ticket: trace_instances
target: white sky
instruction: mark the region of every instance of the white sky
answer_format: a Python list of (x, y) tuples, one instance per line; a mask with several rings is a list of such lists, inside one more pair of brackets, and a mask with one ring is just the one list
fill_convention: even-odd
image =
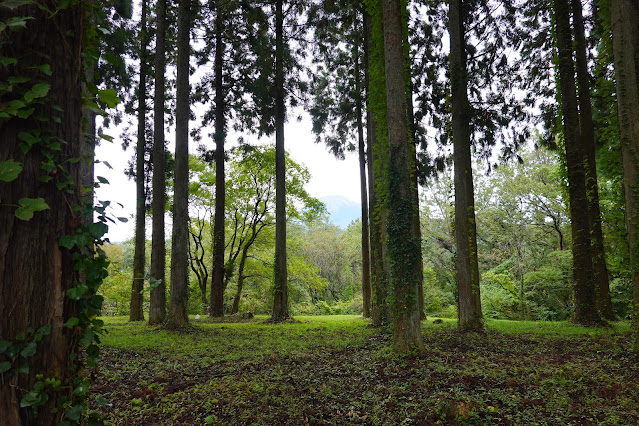
[[(335, 158), (324, 145), (316, 144), (308, 116), (301, 122), (297, 122), (295, 114), (290, 114), (291, 120), (285, 124), (285, 147), (295, 161), (306, 165), (312, 176), (307, 188), (310, 194), (317, 198), (330, 195), (339, 195), (359, 203), (360, 197), (359, 164), (356, 153), (346, 153), (346, 159), (342, 161)], [(111, 184), (102, 186), (95, 191), (97, 200), (111, 200), (111, 216), (129, 218), (127, 223), (110, 223), (107, 237), (113, 242), (121, 242), (134, 236), (135, 192), (135, 183), (123, 174), (127, 164), (133, 156), (135, 143), (126, 151), (122, 150), (119, 138), (119, 130), (108, 129), (104, 132), (115, 137), (113, 144), (103, 141), (96, 151), (96, 159), (108, 162), (114, 169), (108, 169), (103, 163), (96, 164), (95, 175), (106, 178)], [(172, 133), (166, 133), (170, 151), (173, 150), (174, 137)], [(189, 148), (195, 154), (196, 144), (191, 142)], [(167, 215), (167, 229), (170, 229), (170, 219)], [(251, 137), (248, 141), (255, 142)], [(274, 141), (273, 135), (269, 141)], [(229, 138), (229, 143), (234, 139)]]

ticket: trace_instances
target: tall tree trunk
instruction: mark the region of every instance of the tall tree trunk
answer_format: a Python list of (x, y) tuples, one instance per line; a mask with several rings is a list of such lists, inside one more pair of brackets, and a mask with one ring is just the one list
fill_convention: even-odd
[(231, 314), (236, 314), (239, 310), (239, 305), (241, 298), (243, 288), (244, 276), (244, 272), (247, 256), (248, 258), (248, 250), (251, 245), (247, 244), (243, 247), (241, 255), (238, 269), (238, 273), (237, 288), (231, 312)]
[(639, 350), (639, 195), (638, 191), (639, 185), (639, 30), (636, 25), (639, 20), (639, 4), (632, 0), (610, 0), (610, 10), (618, 105), (619, 123), (626, 204), (626, 221), (628, 233), (631, 276), (633, 287), (633, 327), (635, 335), (635, 347)]
[(588, 198), (588, 209), (592, 241), (591, 242), (592, 258), (594, 277), (598, 288), (597, 295), (597, 303), (601, 315), (608, 320), (614, 320), (615, 316), (612, 307), (609, 279), (605, 255), (598, 187), (596, 159), (596, 146), (590, 94), (590, 77), (587, 60), (587, 48), (583, 18), (581, 0), (571, 0), (573, 13), (573, 24), (575, 36), (576, 59), (580, 120), (581, 144), (584, 150), (584, 160), (586, 165), (586, 186)]
[(276, 50), (275, 101), (276, 111), (275, 115), (276, 137), (276, 228), (274, 270), (274, 302), (272, 316), (272, 321), (282, 321), (289, 318), (288, 303), (287, 270), (286, 243), (286, 203), (284, 126), (285, 117), (283, 52), (284, 48), (283, 27), (283, 0), (276, 0)]
[(367, 4), (367, 8), (364, 18), (364, 27), (367, 69), (366, 76), (367, 102), (367, 138), (368, 142), (367, 153), (369, 160), (368, 176), (369, 180), (369, 209), (371, 261), (371, 324), (378, 327), (387, 324), (389, 317), (389, 306), (387, 302), (388, 290), (388, 263), (385, 255), (383, 242), (385, 234), (386, 210), (382, 196), (384, 192), (383, 187), (384, 159), (380, 157), (386, 128), (383, 119), (386, 113), (385, 100), (383, 29), (381, 3), (371, 0)]
[(483, 319), (480, 295), (473, 182), (471, 159), (470, 116), (467, 89), (466, 51), (464, 35), (464, 6), (462, 0), (451, 0), (449, 8), (450, 60), (452, 122), (452, 132), (454, 151), (455, 218), (457, 283), (459, 303), (458, 314), (459, 320), (458, 327), (463, 330), (483, 330)]
[(180, 0), (178, 8), (177, 62), (176, 103), (176, 131), (173, 218), (171, 265), (171, 280), (169, 309), (165, 324), (170, 327), (183, 327), (189, 324), (188, 314), (188, 241), (189, 237), (188, 226), (188, 197), (189, 175), (188, 150), (189, 134), (188, 130), (189, 120), (189, 97), (190, 89), (189, 85), (190, 33), (190, 16), (191, 0)]
[(151, 248), (149, 324), (161, 324), (166, 318), (166, 294), (165, 271), (166, 262), (165, 231), (165, 143), (164, 123), (166, 50), (166, 0), (158, 0), (156, 5), (157, 9), (155, 67), (154, 112), (154, 139), (152, 157), (153, 166), (152, 189), (153, 194), (152, 205), (152, 239)]
[(142, 0), (140, 24), (140, 76), (138, 92), (138, 122), (136, 152), (136, 207), (135, 240), (133, 267), (133, 273), (129, 321), (144, 321), (143, 306), (143, 299), (145, 264), (145, 242), (146, 237), (145, 220), (146, 207), (145, 186), (145, 181), (146, 121), (146, 80), (148, 69), (147, 62), (147, 0)]
[(371, 315), (371, 278), (370, 255), (369, 232), (368, 199), (366, 168), (366, 159), (363, 120), (363, 104), (361, 95), (362, 89), (360, 74), (359, 47), (357, 43), (355, 45), (355, 67), (356, 89), (356, 115), (358, 135), (358, 152), (359, 158), (360, 180), (361, 210), (361, 221), (362, 225), (361, 236), (362, 262), (362, 288), (363, 310), (363, 316), (368, 319)]
[(568, 176), (570, 211), (572, 226), (573, 250), (573, 270), (575, 305), (575, 322), (582, 324), (591, 324), (598, 323), (600, 319), (596, 303), (596, 283), (593, 277), (590, 231), (590, 223), (588, 213), (588, 199), (586, 185), (586, 166), (584, 162), (583, 148), (580, 144), (580, 127), (575, 80), (575, 70), (573, 62), (572, 38), (570, 24), (570, 8), (567, 0), (555, 0), (556, 35), (559, 64), (559, 81), (561, 89), (561, 103), (563, 114), (567, 172)]
[(388, 209), (387, 240), (388, 254), (391, 266), (390, 273), (393, 298), (392, 305), (392, 319), (393, 345), (396, 352), (405, 353), (414, 351), (423, 352), (424, 347), (421, 335), (420, 313), (418, 303), (418, 285), (419, 276), (416, 269), (417, 264), (421, 265), (421, 241), (415, 233), (414, 224), (415, 207), (411, 171), (414, 166), (414, 156), (409, 137), (407, 110), (401, 11), (400, 0), (383, 0), (384, 44), (387, 113), (389, 146), (388, 159)]
[(222, 317), (224, 313), (224, 294), (225, 284), (224, 275), (225, 225), (225, 151), (224, 146), (226, 135), (225, 104), (223, 74), (223, 57), (224, 53), (223, 26), (224, 22), (221, 9), (223, 4), (226, 0), (216, 0), (216, 9), (215, 82), (216, 87), (215, 106), (215, 142), (216, 148), (215, 157), (216, 171), (214, 239), (210, 313), (210, 317)]
[[(416, 165), (417, 161), (417, 128), (414, 115), (412, 74), (411, 70), (412, 60), (410, 57), (410, 44), (408, 30), (408, 17), (406, 13), (402, 20), (404, 47), (405, 67), (405, 79), (407, 87), (406, 93), (407, 101), (407, 109), (409, 129), (409, 134), (411, 139), (415, 166), (412, 171), (412, 189), (414, 200), (414, 206), (415, 210), (413, 218), (413, 231), (420, 241), (420, 261), (415, 264), (416, 272), (418, 279), (418, 302), (421, 320), (426, 319), (424, 308), (423, 277), (423, 259), (421, 255), (421, 243), (422, 239), (421, 230), (419, 202), (419, 184)], [(402, 10), (405, 11), (405, 5)]]
[[(26, 77), (51, 86), (42, 103), (36, 102), (31, 106), (36, 109), (26, 118), (0, 118), (0, 162), (12, 160), (21, 164), (22, 170), (15, 179), (0, 180), (0, 341), (18, 342), (17, 336), (22, 333), (29, 335), (28, 328), (38, 329), (46, 325), (51, 327), (50, 334), (39, 341), (33, 355), (20, 361), (28, 361), (29, 373), (17, 373), (15, 362), (12, 369), (0, 375), (0, 423), (8, 425), (54, 425), (64, 419), (63, 400), (73, 396), (66, 380), (78, 373), (70, 371), (70, 354), (78, 351), (79, 331), (62, 325), (77, 313), (77, 304), (67, 297), (67, 291), (80, 281), (80, 274), (74, 269), (72, 253), (58, 244), (62, 236), (75, 234), (81, 220), (74, 208), (83, 204), (82, 184), (89, 178), (80, 174), (86, 171), (80, 163), (66, 162), (70, 158), (79, 158), (83, 155), (82, 112), (82, 52), (87, 15), (84, 3), (72, 3), (63, 9), (57, 9), (59, 2), (46, 0), (37, 5), (33, 4), (9, 9), (7, 5), (0, 5), (1, 21), (15, 17), (32, 17), (23, 29), (3, 32), (2, 56), (18, 59), (16, 65), (0, 67), (0, 81), (6, 82), (9, 77)], [(33, 415), (30, 407), (21, 408), (20, 403), (23, 396), (33, 388), (39, 374), (62, 379), (64, 385), (57, 390), (48, 392), (48, 400)], [(22, 198), (43, 198), (50, 208), (37, 212), (27, 221), (16, 218), (16, 207)], [(51, 136), (50, 142), (64, 141), (58, 149), (49, 149), (45, 140), (35, 143), (26, 154), (21, 147), (23, 143), (19, 134), (42, 128), (43, 135)], [(64, 163), (68, 176), (74, 183), (60, 191), (55, 185), (66, 177), (62, 170), (54, 170), (48, 175), (41, 167), (51, 154), (56, 164)], [(15, 92), (4, 91), (0, 93), (0, 104), (16, 99)], [(51, 72), (50, 77), (37, 68), (49, 64)], [(0, 354), (0, 362), (13, 361)], [(42, 176), (54, 177), (48, 182), (41, 181)]]

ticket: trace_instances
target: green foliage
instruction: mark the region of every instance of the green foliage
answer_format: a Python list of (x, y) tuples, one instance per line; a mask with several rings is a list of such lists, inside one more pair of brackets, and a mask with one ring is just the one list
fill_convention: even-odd
[(33, 217), (34, 212), (46, 210), (50, 208), (43, 198), (32, 199), (28, 198), (23, 198), (19, 200), (19, 206), (16, 210), (15, 214), (17, 218), (27, 221)]
[(22, 170), (22, 164), (11, 159), (9, 160), (0, 162), (0, 181), (6, 182), (10, 182), (16, 179)]

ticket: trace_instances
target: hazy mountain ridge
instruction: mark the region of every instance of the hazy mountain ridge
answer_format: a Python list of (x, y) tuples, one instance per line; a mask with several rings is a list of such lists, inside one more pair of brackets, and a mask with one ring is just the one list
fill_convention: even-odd
[(354, 220), (361, 218), (361, 204), (339, 195), (331, 195), (329, 196), (319, 197), (319, 200), (323, 202), (326, 206), (332, 223), (344, 229)]

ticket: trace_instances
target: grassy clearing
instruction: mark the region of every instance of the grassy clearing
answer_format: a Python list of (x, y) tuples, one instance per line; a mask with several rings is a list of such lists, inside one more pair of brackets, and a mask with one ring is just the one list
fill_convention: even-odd
[(639, 424), (639, 369), (636, 356), (631, 354), (631, 342), (627, 323), (618, 323), (609, 328), (589, 329), (563, 322), (551, 323), (487, 321), (487, 335), (461, 334), (455, 330), (456, 321), (444, 319), (441, 324), (423, 323), (424, 338), (428, 353), (423, 357), (397, 357), (390, 352), (387, 336), (357, 316), (329, 316), (325, 317), (296, 317), (297, 322), (271, 325), (263, 323), (264, 318), (232, 322), (206, 319), (193, 320), (194, 328), (185, 334), (140, 324), (127, 323), (125, 318), (105, 318), (109, 332), (103, 339), (103, 357), (93, 388), (94, 395), (106, 398), (113, 405), (97, 407), (107, 424), (130, 425), (165, 424), (584, 424)]

